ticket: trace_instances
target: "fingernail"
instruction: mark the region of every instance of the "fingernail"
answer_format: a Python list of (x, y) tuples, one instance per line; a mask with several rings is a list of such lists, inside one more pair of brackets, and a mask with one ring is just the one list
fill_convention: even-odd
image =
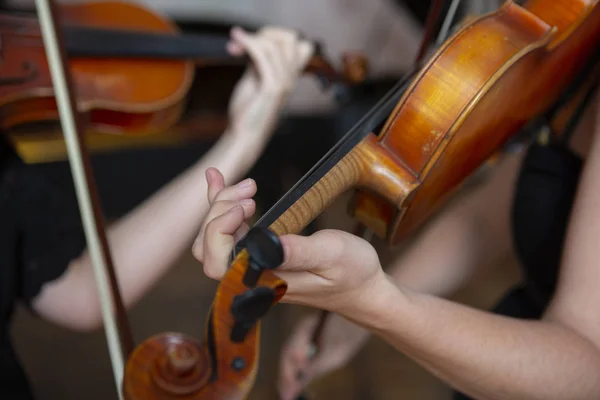
[(246, 205), (251, 205), (255, 202), (251, 199), (244, 199), (240, 201), (241, 204)]
[(248, 178), (238, 184), (239, 187), (242, 188), (246, 188), (251, 186), (253, 182), (254, 181), (250, 178)]
[(244, 30), (240, 27), (237, 27), (237, 26), (232, 29), (232, 34), (238, 36), (240, 36), (244, 34)]
[(211, 183), (211, 179), (209, 171), (210, 171), (208, 168), (205, 172), (206, 179), (209, 186)]

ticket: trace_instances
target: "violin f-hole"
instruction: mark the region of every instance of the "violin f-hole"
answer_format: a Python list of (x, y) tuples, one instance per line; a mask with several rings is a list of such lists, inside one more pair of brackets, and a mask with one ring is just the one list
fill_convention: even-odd
[(2, 69), (0, 69), (0, 85), (21, 85), (32, 81), (36, 79), (38, 75), (39, 71), (37, 67), (32, 63), (28, 61), (23, 61), (20, 65), (19, 71), (14, 72), (12, 76), (4, 76)]
[(6, 50), (4, 45), (4, 41), (2, 35), (0, 35), (0, 85), (21, 85), (34, 80), (38, 76), (39, 71), (36, 65), (30, 61), (24, 60), (19, 63), (15, 66), (6, 59), (5, 54)]

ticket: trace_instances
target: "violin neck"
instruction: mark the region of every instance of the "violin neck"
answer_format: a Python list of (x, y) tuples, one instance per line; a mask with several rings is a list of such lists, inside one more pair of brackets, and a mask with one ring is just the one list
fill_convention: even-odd
[(414, 77), (417, 69), (404, 77), (320, 160), (272, 207), (258, 220), (255, 226), (269, 228), (279, 235), (290, 233), (299, 233), (325, 208), (338, 196), (356, 184), (360, 178), (361, 170), (360, 162), (361, 152), (369, 151), (366, 138), (385, 122)]
[[(243, 66), (248, 64), (249, 60), (248, 56), (236, 57), (229, 54), (227, 50), (228, 37), (220, 34), (186, 34), (182, 35), (164, 34), (126, 30), (121, 30), (74, 26), (64, 26), (65, 45), (67, 53), (70, 57), (111, 58), (138, 58), (172, 60), (185, 60), (195, 62), (202, 65), (208, 65), (215, 62)], [(327, 87), (331, 83), (342, 81), (343, 77), (339, 74), (323, 56), (318, 45), (315, 53), (307, 65), (306, 72), (314, 75), (320, 80), (323, 87)]]
[(64, 26), (65, 45), (67, 53), (71, 57), (130, 58), (141, 58), (189, 60), (212, 59), (235, 61), (239, 59), (230, 55), (227, 51), (226, 46), (229, 39), (222, 35), (212, 35), (208, 34), (196, 35), (174, 35), (132, 31), (73, 26)]

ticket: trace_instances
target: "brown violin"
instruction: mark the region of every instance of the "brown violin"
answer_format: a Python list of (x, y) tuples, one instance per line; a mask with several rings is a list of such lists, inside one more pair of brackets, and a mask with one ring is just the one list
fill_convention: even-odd
[[(163, 132), (177, 123), (187, 111), (203, 116), (202, 112), (212, 110), (186, 110), (187, 98), (196, 76), (205, 67), (233, 65), (245, 66), (248, 59), (230, 56), (226, 49), (228, 36), (215, 34), (182, 34), (172, 21), (140, 5), (117, 1), (103, 1), (58, 6), (61, 17), (61, 30), (77, 97), (78, 111), (84, 115), (87, 129), (97, 132), (124, 135), (149, 135)], [(58, 120), (58, 113), (38, 20), (35, 15), (2, 14), (0, 18), (0, 32), (2, 56), (0, 67), (0, 129), (7, 129), (27, 123)], [(317, 50), (304, 71), (317, 77), (325, 89), (338, 85), (353, 85), (366, 77), (366, 59), (350, 53), (344, 56), (343, 71), (339, 74), (323, 55), (318, 45)], [(217, 125), (221, 128), (227, 124), (226, 107), (220, 114), (206, 113), (206, 119), (194, 122), (194, 129), (207, 130)], [(200, 88), (201, 94), (194, 94), (208, 99), (207, 103), (220, 96), (208, 90)]]
[[(569, 93), (576, 92), (584, 79), (597, 65), (600, 40), (600, 7), (597, 0), (530, 0), (521, 6), (509, 0), (498, 10), (470, 21), (444, 43), (430, 59), (401, 82), (300, 181), (264, 216), (238, 245), (231, 267), (220, 283), (207, 323), (206, 339), (203, 345), (179, 334), (163, 334), (143, 342), (133, 352), (126, 366), (123, 389), (126, 400), (171, 399), (243, 399), (248, 395), (256, 374), (260, 320), (284, 294), (287, 285), (273, 271), (282, 260), (283, 253), (276, 236), (299, 232), (341, 194), (356, 189), (356, 195), (348, 210), (362, 224), (393, 245), (405, 239), (426, 221), (474, 171), (529, 123), (566, 104)], [(190, 354), (186, 371), (180, 370), (181, 360), (172, 354)], [(158, 367), (170, 371), (156, 381)], [(371, 132), (386, 120), (377, 136)], [(185, 378), (197, 376), (197, 387)], [(165, 389), (165, 376), (173, 387)]]

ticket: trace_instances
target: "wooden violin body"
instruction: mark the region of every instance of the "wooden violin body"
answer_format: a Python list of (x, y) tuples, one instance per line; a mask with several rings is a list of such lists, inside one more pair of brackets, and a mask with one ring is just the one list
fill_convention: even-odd
[(458, 186), (510, 138), (530, 121), (544, 113), (559, 97), (600, 47), (600, 8), (595, 0), (529, 0), (522, 7), (509, 0), (497, 11), (481, 17), (464, 27), (441, 47), (413, 81), (379, 135), (379, 145), (394, 155), (397, 164), (409, 178), (403, 182), (404, 190), (398, 198), (383, 198), (372, 183), (359, 190), (350, 206), (350, 213), (359, 221), (392, 244), (396, 244), (405, 239), (419, 227), (439, 208)]
[[(153, 59), (129, 57), (125, 58), (87, 57), (70, 57), (69, 63), (75, 86), (79, 111), (85, 115), (87, 126), (98, 132), (114, 134), (128, 134), (160, 132), (171, 126), (181, 117), (185, 98), (193, 81), (195, 72), (193, 60)], [(18, 16), (6, 14), (0, 16), (0, 33), (2, 40), (4, 62), (0, 67), (0, 128), (5, 129), (25, 123), (44, 121), (57, 121), (58, 115), (52, 83), (41, 37), (39, 24), (35, 16)], [(175, 35), (179, 33), (177, 27), (171, 22), (139, 6), (122, 2), (110, 1), (60, 5), (61, 19), (65, 24), (76, 26), (122, 29)]]
[[(356, 187), (360, 190), (350, 209), (355, 218), (393, 244), (402, 240), (438, 209), (457, 187), (527, 123), (547, 111), (565, 92), (593, 58), (600, 42), (600, 9), (596, 1), (564, 0), (533, 0), (520, 7), (510, 0), (501, 9), (470, 22), (445, 43), (429, 61), (404, 86), (403, 95), (396, 101), (379, 136), (367, 131), (353, 130), (268, 212), (257, 223), (253, 229), (263, 229), (275, 235), (298, 233), (339, 195)], [(127, 366), (125, 389), (129, 400), (154, 399), (244, 399), (256, 375), (251, 367), (243, 378), (232, 360), (243, 353), (234, 351), (236, 344), (228, 340), (235, 330), (235, 319), (231, 318), (233, 300), (255, 289), (244, 284), (244, 277), (253, 267), (249, 259), (260, 256), (269, 246), (258, 246), (244, 239), (238, 247), (239, 252), (230, 269), (220, 283), (209, 319), (206, 342), (209, 348), (221, 340), (212, 353), (212, 364), (223, 366), (217, 379), (205, 381), (202, 388), (179, 397), (160, 389), (148, 379), (146, 368), (143, 377), (136, 375), (160, 358), (158, 352), (144, 359), (143, 350), (153, 346), (152, 339), (140, 345)], [(263, 270), (260, 278), (266, 289), (278, 288), (269, 305), (276, 304), (287, 287), (271, 270)], [(248, 345), (258, 347), (259, 319), (252, 319)], [(220, 380), (231, 382), (236, 389), (216, 398), (211, 388), (224, 384)], [(248, 314), (259, 314), (249, 306)], [(219, 326), (220, 333), (213, 331), (212, 326)]]

